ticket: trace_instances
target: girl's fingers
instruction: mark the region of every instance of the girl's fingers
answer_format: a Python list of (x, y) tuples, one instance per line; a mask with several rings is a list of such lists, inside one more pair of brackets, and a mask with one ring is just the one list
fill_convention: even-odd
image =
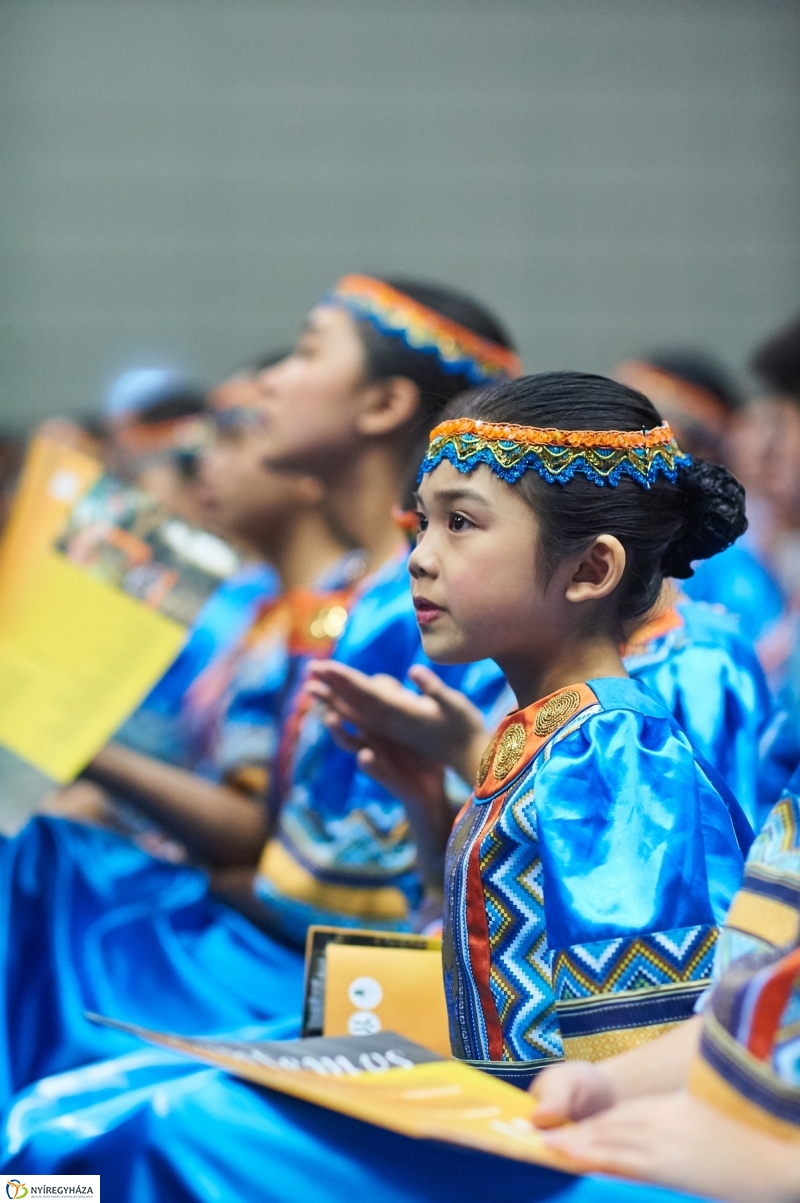
[(637, 1177), (645, 1175), (649, 1160), (645, 1151), (633, 1145), (611, 1141), (594, 1130), (591, 1120), (582, 1124), (543, 1133), (543, 1138), (547, 1146), (565, 1155), (583, 1169)]
[(547, 1068), (534, 1082), (531, 1091), (538, 1104), (532, 1120), (538, 1128), (547, 1129), (572, 1121), (581, 1120), (611, 1107), (614, 1103), (613, 1090), (610, 1082), (599, 1066), (577, 1061)]
[(464, 694), (448, 686), (430, 669), (422, 665), (415, 665), (409, 672), (410, 677), (426, 697), (435, 701), (449, 715), (456, 715), (462, 719), (469, 717), (472, 722), (483, 727), (483, 718), (480, 712)]
[(336, 744), (343, 750), (353, 753), (358, 753), (364, 745), (361, 737), (346, 730), (336, 714), (329, 712), (323, 712), (322, 719), (323, 723)]

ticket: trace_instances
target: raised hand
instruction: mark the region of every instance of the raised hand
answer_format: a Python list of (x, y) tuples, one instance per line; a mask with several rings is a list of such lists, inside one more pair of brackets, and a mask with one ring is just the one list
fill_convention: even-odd
[[(474, 780), (481, 754), (489, 738), (480, 711), (460, 692), (446, 686), (434, 672), (421, 665), (412, 668), (409, 675), (420, 690), (420, 695), (405, 687), (393, 677), (383, 674), (370, 676), (334, 661), (315, 661), (309, 667), (308, 692), (324, 705), (327, 724), (342, 745), (354, 751), (378, 737), (388, 739), (438, 763), (450, 766), (467, 782)], [(349, 724), (358, 734), (355, 740), (344, 724)]]

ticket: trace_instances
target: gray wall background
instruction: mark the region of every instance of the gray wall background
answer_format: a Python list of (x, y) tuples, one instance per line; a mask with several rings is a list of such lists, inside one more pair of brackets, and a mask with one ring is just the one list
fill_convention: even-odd
[(514, 330), (529, 371), (569, 366), (604, 371), (619, 357), (675, 342), (708, 347), (740, 371), (753, 344), (800, 307), (800, 163), (796, 152), (800, 94), (800, 5), (784, 0), (0, 0), (0, 365), (0, 425), (18, 427), (47, 413), (92, 410), (115, 371), (144, 362), (176, 363), (210, 382), (253, 354), (291, 339), (305, 310), (341, 272), (357, 269), (412, 274), (458, 284), (494, 304)]

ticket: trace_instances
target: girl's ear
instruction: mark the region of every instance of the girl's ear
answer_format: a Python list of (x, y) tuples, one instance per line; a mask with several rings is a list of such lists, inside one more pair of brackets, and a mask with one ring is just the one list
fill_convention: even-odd
[(570, 578), (565, 594), (567, 601), (580, 602), (602, 599), (610, 595), (620, 582), (626, 566), (626, 555), (624, 547), (614, 535), (602, 534), (595, 538), (591, 545), (583, 552)]
[(400, 429), (410, 423), (417, 413), (420, 405), (420, 390), (413, 381), (405, 377), (392, 377), (368, 386), (365, 392), (365, 403), (357, 419), (357, 426), (360, 434), (370, 437), (377, 437), (388, 434)]

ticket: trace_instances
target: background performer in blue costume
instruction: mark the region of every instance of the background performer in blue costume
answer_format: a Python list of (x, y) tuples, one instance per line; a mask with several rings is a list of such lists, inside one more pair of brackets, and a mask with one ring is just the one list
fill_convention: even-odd
[[(222, 584), (203, 609), (176, 660), (98, 760), (119, 759), (118, 743), (142, 755), (126, 759), (137, 767), (138, 807), (122, 787), (112, 796), (84, 777), (48, 801), (47, 811), (94, 822), (135, 837), (149, 851), (180, 859), (186, 851), (175, 839), (165, 838), (155, 818), (170, 827), (175, 789), (196, 788), (196, 777), (239, 791), (241, 798), (222, 791), (216, 796), (229, 821), (239, 813), (245, 822), (257, 822), (253, 857), (263, 841), (261, 805), (239, 806), (264, 790), (267, 765), (275, 743), (279, 704), (288, 671), (287, 656), (297, 658), (285, 612), (300, 594), (307, 625), (314, 617), (313, 610), (332, 604), (331, 591), (350, 587), (354, 558), (333, 535), (322, 511), (322, 485), (311, 476), (265, 470), (256, 410), (252, 405), (253, 382), (247, 392), (237, 377), (233, 396), (250, 403), (248, 407), (219, 404), (232, 395), (232, 381), (213, 391), (209, 417), (215, 425), (197, 462), (197, 501), (210, 528), (238, 545), (252, 560)], [(328, 633), (317, 640), (306, 636), (304, 652), (333, 646)], [(208, 859), (208, 850), (198, 845), (196, 832), (186, 832), (195, 858)], [(161, 773), (159, 761), (189, 773)], [(149, 768), (149, 788), (141, 788)]]
[[(444, 423), (435, 433), (420, 490), (424, 529), (410, 562), (418, 617), (430, 652), (453, 663), (487, 651), (497, 657), (525, 708), (505, 718), (485, 757), (475, 801), (465, 807), (451, 838), (446, 972), (455, 1051), (520, 1080), (565, 1050), (599, 1052), (636, 1043), (688, 1015), (710, 975), (716, 931), (740, 878), (743, 858), (733, 823), (740, 821), (710, 784), (667, 711), (625, 675), (618, 652), (625, 625), (658, 596), (664, 562), (680, 572), (690, 552), (723, 546), (741, 524), (741, 492), (726, 473), (686, 464), (645, 399), (598, 377), (562, 375), (524, 379), (487, 392), (480, 421)], [(151, 1050), (44, 1083), (17, 1103), (8, 1126), (8, 1168), (66, 1170), (79, 1164), (112, 1175), (125, 1199), (148, 1200), (169, 1185), (176, 1199), (208, 1200), (224, 1178), (231, 1198), (247, 1199), (265, 1181), (274, 1200), (294, 1192), (332, 1202), (370, 1188), (382, 1198), (479, 1197), (495, 1174), (513, 1194), (526, 1199), (602, 1189), (540, 1171), (407, 1142), (178, 1061)], [(515, 442), (516, 416), (549, 428), (583, 422), (591, 429), (575, 433), (577, 448)], [(453, 815), (440, 791), (425, 798), (426, 766), (407, 773), (421, 816), (439, 808), (419, 842), (450, 825)], [(598, 452), (588, 439), (615, 441), (619, 425), (638, 443), (644, 426), (658, 441), (641, 469), (637, 446)], [(381, 776), (393, 749), (384, 741), (361, 741), (360, 764)], [(538, 475), (543, 453), (568, 479), (549, 483)], [(468, 923), (461, 913), (460, 866), (466, 869)], [(485, 1058), (465, 1046), (489, 1032)], [(511, 487), (505, 474), (522, 463), (524, 483)], [(702, 520), (706, 502), (719, 508), (718, 525)], [(582, 475), (607, 468), (602, 487)], [(703, 489), (694, 517), (686, 499)], [(331, 688), (327, 702), (334, 724), (338, 714)], [(213, 1124), (213, 1144), (195, 1138)], [(433, 872), (436, 847), (423, 863)], [(424, 1180), (408, 1163), (424, 1166)]]
[(741, 630), (735, 616), (679, 595), (670, 585), (654, 614), (634, 632), (624, 649), (624, 662), (627, 672), (659, 697), (684, 731), (693, 747), (717, 770), (736, 796), (755, 831), (760, 827), (770, 806), (764, 806), (759, 787), (761, 765), (760, 744), (773, 719), (774, 707), (764, 673), (750, 639)]
[[(709, 357), (688, 351), (674, 350), (620, 363), (611, 375), (647, 396), (671, 426), (681, 447), (688, 453), (732, 468), (736, 473), (746, 462), (740, 453), (747, 416), (742, 423), (740, 399), (722, 367)], [(739, 619), (743, 633), (754, 643), (782, 617), (785, 601), (779, 584), (758, 554), (751, 531), (711, 562), (700, 562), (685, 587), (688, 598), (721, 606)], [(761, 514), (763, 503), (759, 497), (750, 497), (751, 474), (756, 488), (760, 490), (759, 469), (747, 475), (748, 507)]]
[[(259, 875), (259, 893), (270, 897), (266, 907), (253, 895), (254, 857), (266, 826), (264, 813), (231, 789), (203, 783), (194, 775), (184, 789), (177, 769), (160, 765), (161, 802), (153, 788), (153, 764), (111, 744), (88, 770), (93, 781), (113, 793), (124, 793), (215, 870), (215, 899), (205, 871), (156, 862), (125, 839), (59, 819), (37, 818), (3, 848), (1, 935), (3, 951), (0, 1065), (6, 1095), (42, 1075), (131, 1047), (127, 1039), (104, 1033), (84, 1019), (84, 1009), (188, 1032), (231, 1029), (298, 1010), (302, 967), (299, 949), (284, 940), (303, 937), (305, 917), (323, 910), (347, 922), (375, 914), (375, 920), (406, 927), (421, 893), (402, 805), (357, 769), (353, 756), (338, 751), (312, 712), (293, 710), (285, 725), (287, 755), (266, 815), (300, 816), (289, 832), (278, 822)], [(273, 470), (309, 473), (325, 484), (327, 517), (344, 542), (364, 550), (366, 568), (337, 653), (372, 671), (386, 670), (403, 678), (421, 649), (393, 510), (421, 444), (445, 400), (468, 387), (518, 370), (518, 362), (497, 322), (471, 301), (446, 290), (413, 285), (414, 297), (378, 280), (350, 276), (314, 311), (294, 353), (259, 376), (265, 454)], [(505, 684), (494, 664), (449, 670), (452, 680), (488, 710)], [(270, 937), (218, 899), (222, 896), (278, 934)], [(310, 851), (295, 832), (305, 823), (320, 834)]]

